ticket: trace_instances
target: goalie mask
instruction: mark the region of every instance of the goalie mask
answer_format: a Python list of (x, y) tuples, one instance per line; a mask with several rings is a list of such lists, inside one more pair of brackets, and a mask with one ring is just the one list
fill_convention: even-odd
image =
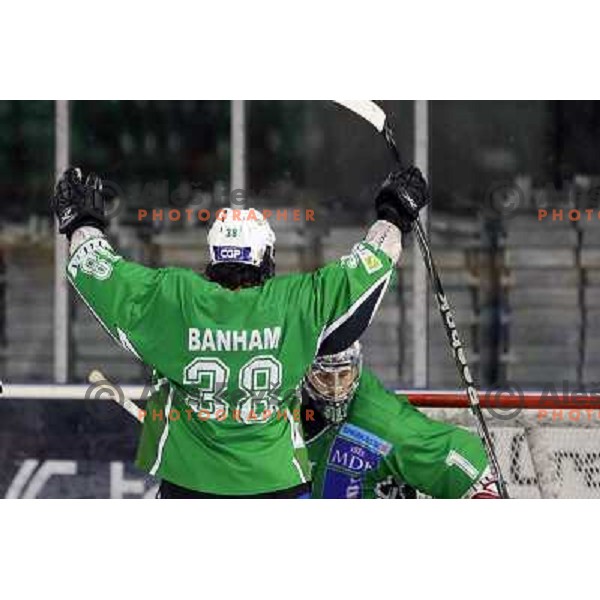
[(260, 274), (256, 283), (261, 283), (275, 274), (274, 253), (275, 235), (270, 225), (260, 211), (251, 208), (246, 210), (226, 208), (219, 211), (215, 220), (208, 233), (208, 240), (210, 259), (208, 270), (217, 271), (219, 265), (237, 265), (241, 267), (250, 267), (251, 271), (255, 269)]
[(359, 384), (360, 375), (362, 370), (362, 354), (359, 342), (355, 342), (351, 347), (337, 354), (317, 357), (311, 366), (303, 382), (303, 388), (327, 422), (333, 424), (338, 424), (344, 421), (347, 417), (349, 406)]

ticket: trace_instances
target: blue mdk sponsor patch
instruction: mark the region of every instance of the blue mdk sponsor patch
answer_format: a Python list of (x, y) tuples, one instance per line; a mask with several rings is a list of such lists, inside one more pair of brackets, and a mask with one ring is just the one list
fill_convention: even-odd
[(344, 424), (340, 429), (330, 449), (324, 481), (323, 496), (331, 498), (361, 498), (363, 489), (362, 477), (365, 472), (377, 467), (382, 457), (388, 454), (392, 447), (390, 443), (367, 431), (350, 424)]
[(352, 474), (361, 473), (371, 469), (379, 463), (380, 456), (369, 449), (352, 441), (347, 440), (338, 435), (331, 446), (328, 461), (328, 466), (335, 467), (339, 470), (348, 472)]

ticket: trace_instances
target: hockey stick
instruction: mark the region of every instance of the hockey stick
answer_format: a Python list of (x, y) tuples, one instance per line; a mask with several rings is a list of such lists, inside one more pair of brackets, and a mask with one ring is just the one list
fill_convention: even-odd
[[(430, 246), (419, 218), (415, 222), (415, 230), (418, 243), (427, 269), (437, 302), (445, 331), (453, 352), (456, 365), (461, 379), (467, 393), (471, 410), (476, 420), (477, 430), (485, 448), (493, 474), (496, 478), (499, 492), (501, 498), (509, 498), (506, 484), (502, 475), (491, 437), (480, 406), (479, 395), (475, 386), (466, 358), (462, 343), (457, 330), (453, 311), (445, 294), (440, 277), (433, 259)], [(334, 100), (339, 104), (350, 110), (370, 123), (384, 138), (388, 147), (399, 166), (403, 167), (403, 162), (395, 142), (391, 126), (383, 109), (372, 101), (366, 100)]]
[(123, 391), (109, 381), (103, 373), (98, 370), (92, 370), (88, 376), (88, 381), (94, 385), (94, 389), (98, 389), (100, 393), (104, 390), (110, 393), (110, 399), (114, 401), (119, 405), (138, 421), (143, 423), (144, 419), (143, 414), (145, 413), (132, 400), (125, 396)]

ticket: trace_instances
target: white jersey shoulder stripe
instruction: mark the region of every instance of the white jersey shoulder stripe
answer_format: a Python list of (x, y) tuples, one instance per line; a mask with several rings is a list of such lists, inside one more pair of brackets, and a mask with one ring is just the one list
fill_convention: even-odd
[(154, 476), (157, 472), (161, 464), (165, 445), (169, 434), (169, 425), (170, 423), (169, 416), (172, 403), (174, 390), (171, 385), (169, 392), (164, 414), (165, 422), (165, 426), (161, 435), (158, 446), (156, 459), (149, 473)]

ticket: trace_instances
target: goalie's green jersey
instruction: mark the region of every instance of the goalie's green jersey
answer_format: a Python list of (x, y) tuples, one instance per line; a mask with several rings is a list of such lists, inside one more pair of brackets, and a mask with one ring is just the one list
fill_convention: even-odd
[(72, 255), (67, 269), (68, 277), (96, 317), (120, 344), (155, 369), (155, 392), (148, 403), (136, 464), (153, 475), (189, 489), (220, 495), (250, 495), (291, 488), (310, 480), (307, 452), (301, 433), (297, 387), (319, 348), (328, 352), (340, 350), (359, 337), (370, 321), (393, 272), (393, 264), (385, 253), (365, 243), (356, 244), (351, 254), (312, 273), (271, 278), (262, 286), (231, 291), (189, 270), (177, 268), (150, 269), (119, 257), (104, 238), (93, 238), (80, 245)]
[(411, 405), (406, 397), (396, 395), (385, 389), (373, 373), (364, 368), (359, 386), (350, 406), (347, 420), (342, 426), (325, 427), (307, 442), (312, 469), (314, 498), (392, 498), (400, 496), (404, 483), (425, 494), (438, 498), (461, 498), (479, 478), (488, 464), (484, 448), (478, 437), (464, 429), (445, 423), (432, 420)]

